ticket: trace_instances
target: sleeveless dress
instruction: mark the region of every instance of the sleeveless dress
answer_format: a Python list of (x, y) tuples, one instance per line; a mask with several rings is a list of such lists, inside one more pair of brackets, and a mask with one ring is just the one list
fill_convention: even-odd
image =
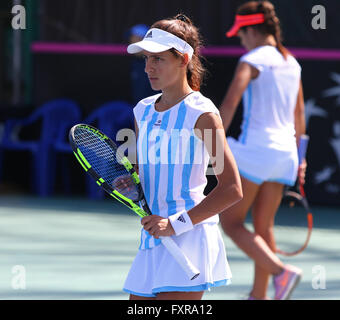
[[(206, 112), (212, 112), (219, 116), (219, 112), (211, 100), (205, 97), (199, 92), (193, 92), (180, 102), (164, 112), (155, 111), (155, 103), (160, 94), (149, 97), (139, 102), (134, 109), (134, 113), (139, 132), (137, 143), (137, 149), (139, 173), (145, 196), (152, 213), (166, 218), (174, 214), (187, 211), (201, 202), (205, 197), (203, 192), (207, 183), (206, 172), (209, 161), (209, 155), (202, 140), (195, 135), (193, 130), (199, 117)], [(195, 225), (193, 229), (172, 238), (188, 257), (199, 269), (201, 273), (196, 279), (190, 280), (182, 269), (167, 251), (159, 239), (155, 239), (142, 229), (139, 250), (130, 270), (124, 285), (124, 291), (140, 296), (153, 297), (159, 292), (182, 291), (201, 291), (217, 286), (228, 284), (231, 278), (231, 273), (226, 256), (225, 248), (218, 224), (220, 218), (216, 215)]]

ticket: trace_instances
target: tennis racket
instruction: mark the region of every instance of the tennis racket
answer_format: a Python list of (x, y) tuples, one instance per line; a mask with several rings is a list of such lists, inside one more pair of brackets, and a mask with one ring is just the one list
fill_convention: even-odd
[[(313, 225), (313, 217), (302, 185), (298, 182), (299, 193), (297, 192), (286, 189), (283, 196), (281, 205), (275, 218), (275, 238), (277, 243), (280, 243), (280, 248), (276, 248), (276, 252), (285, 256), (293, 256), (302, 252), (308, 245), (311, 236)], [(300, 138), (300, 143), (298, 151), (299, 159), (299, 163), (300, 165), (305, 158), (305, 156), (309, 139), (308, 135), (302, 135)], [(296, 245), (300, 243), (300, 247)]]
[[(152, 214), (145, 199), (139, 177), (127, 157), (120, 153), (115, 143), (105, 134), (96, 128), (86, 124), (78, 124), (71, 128), (69, 134), (69, 141), (75, 156), (83, 168), (96, 182), (101, 187), (111, 196), (129, 208), (142, 218)], [(191, 280), (195, 279), (200, 273), (174, 241), (171, 237), (161, 237), (162, 244), (164, 245), (173, 257), (187, 274)]]

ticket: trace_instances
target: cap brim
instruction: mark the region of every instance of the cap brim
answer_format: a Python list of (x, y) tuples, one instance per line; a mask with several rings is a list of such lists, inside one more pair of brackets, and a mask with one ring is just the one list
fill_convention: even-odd
[(127, 52), (131, 54), (139, 53), (140, 52), (144, 50), (149, 52), (156, 53), (162, 52), (167, 50), (171, 49), (171, 47), (148, 40), (148, 41), (143, 40), (129, 45), (127, 48)]
[(233, 25), (232, 27), (226, 34), (227, 37), (231, 37), (236, 36), (238, 31), (239, 31), (239, 26), (237, 25)]

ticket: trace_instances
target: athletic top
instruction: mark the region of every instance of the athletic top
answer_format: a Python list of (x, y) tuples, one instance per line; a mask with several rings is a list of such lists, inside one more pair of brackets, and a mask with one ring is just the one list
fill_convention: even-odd
[(239, 62), (245, 62), (256, 68), (259, 72), (259, 76), (255, 79), (251, 80), (243, 95), (244, 115), (243, 113), (242, 131), (238, 140), (243, 144), (250, 144), (254, 146), (261, 146), (270, 147), (281, 150), (291, 150), (296, 147), (294, 120), (294, 114), (300, 82), (301, 67), (293, 56), (289, 55), (286, 61), (282, 54), (273, 46), (266, 45), (266, 46), (257, 47), (241, 57)]
[[(147, 202), (152, 213), (166, 218), (176, 213), (188, 211), (202, 201), (205, 197), (203, 193), (207, 183), (206, 172), (209, 161), (209, 155), (202, 140), (195, 135), (193, 130), (198, 119), (203, 113), (212, 112), (219, 116), (219, 112), (211, 100), (205, 97), (199, 92), (193, 92), (183, 100), (166, 111), (160, 112), (155, 110), (155, 102), (162, 94), (157, 94), (140, 101), (133, 110), (138, 128), (137, 151), (138, 158), (139, 174)], [(142, 228), (140, 249), (148, 249), (160, 244), (160, 240), (152, 237)], [(218, 222), (218, 214), (201, 223)]]

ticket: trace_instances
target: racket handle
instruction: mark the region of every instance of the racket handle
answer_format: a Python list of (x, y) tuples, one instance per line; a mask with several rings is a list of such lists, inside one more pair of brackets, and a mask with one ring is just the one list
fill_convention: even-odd
[(304, 134), (300, 136), (298, 151), (298, 155), (299, 163), (300, 165), (305, 158), (307, 148), (309, 140), (309, 136)]
[(168, 237), (161, 237), (161, 240), (163, 244), (177, 262), (187, 274), (189, 276), (190, 280), (192, 280), (199, 276), (200, 272), (191, 262), (188, 258), (183, 252), (177, 245), (172, 238)]

